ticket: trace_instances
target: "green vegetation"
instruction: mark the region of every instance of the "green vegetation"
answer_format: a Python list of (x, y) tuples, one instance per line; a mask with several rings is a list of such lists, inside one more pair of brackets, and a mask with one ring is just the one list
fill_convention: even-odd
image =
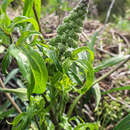
[[(111, 15), (113, 16), (109, 19), (112, 21), (115, 20), (114, 16), (120, 16), (125, 17), (126, 11), (127, 6), (129, 9), (130, 4), (129, 0), (119, 0), (121, 1), (115, 0), (115, 3), (112, 9)], [(94, 2), (97, 7), (97, 8), (99, 15), (98, 13), (99, 17), (100, 15), (101, 21), (104, 21), (106, 16), (106, 14), (108, 10), (110, 3), (111, 5), (112, 0), (106, 0), (108, 1), (104, 0), (100, 1), (101, 0), (94, 0)]]
[[(24, 0), (22, 4), (23, 6), (23, 16), (18, 16), (11, 20), (7, 14), (7, 8), (13, 0), (3, 0), (1, 5), (0, 18), (0, 49), (3, 48), (0, 53), (2, 56), (0, 63), (0, 92), (4, 93), (9, 100), (3, 103), (2, 107), (0, 107), (0, 120), (10, 117), (14, 120), (10, 122), (12, 130), (78, 130), (87, 130), (85, 129), (96, 130), (103, 129), (112, 122), (117, 123), (117, 121), (121, 119), (123, 115), (123, 106), (115, 101), (108, 101), (105, 95), (113, 92), (117, 92), (125, 90), (130, 90), (130, 86), (119, 87), (106, 91), (102, 92), (100, 88), (99, 82), (107, 77), (125, 64), (130, 59), (130, 55), (118, 55), (108, 59), (96, 65), (95, 64), (95, 46), (97, 38), (99, 35), (98, 31), (94, 33), (90, 41), (81, 46), (79, 38), (83, 28), (83, 23), (86, 17), (89, 0), (81, 0), (79, 4), (75, 7), (57, 28), (57, 35), (53, 38), (45, 39), (45, 34), (42, 32), (40, 20), (41, 16), (41, 0)], [(92, 95), (95, 99), (94, 111), (97, 118), (92, 121), (87, 120), (82, 112), (82, 106), (91, 99)], [(114, 129), (116, 130), (129, 129), (128, 121), (130, 120), (130, 116), (128, 114), (124, 119), (120, 121)], [(96, 77), (96, 73), (102, 70), (115, 65), (117, 66), (97, 79)], [(5, 87), (12, 79), (19, 88), (7, 88)], [(54, 10), (57, 11), (56, 8), (57, 4), (64, 6), (66, 3), (54, 0), (52, 6), (55, 2)], [(101, 105), (101, 97), (104, 96), (103, 107)], [(12, 97), (11, 97), (13, 93), (14, 100)], [(125, 123), (127, 126), (123, 127)], [(45, 7), (47, 9), (49, 5)], [(105, 112), (103, 116), (101, 114)], [(16, 38), (15, 32), (17, 36)]]

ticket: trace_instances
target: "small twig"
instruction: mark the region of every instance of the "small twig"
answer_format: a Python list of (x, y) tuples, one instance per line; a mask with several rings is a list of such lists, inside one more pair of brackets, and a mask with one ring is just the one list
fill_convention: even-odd
[[(12, 98), (9, 93), (5, 93), (6, 96), (14, 107), (15, 109), (16, 107), (16, 110), (20, 113), (22, 113), (21, 109), (19, 107)], [(6, 88), (2, 80), (1, 79), (0, 77), (0, 84), (3, 89), (5, 89)]]
[(46, 38), (47, 37), (53, 37), (57, 35), (57, 33), (52, 33), (50, 34), (44, 34)]
[(96, 47), (97, 50), (99, 51), (107, 54), (114, 57), (115, 55), (116, 57), (116, 55), (106, 50), (101, 49)]

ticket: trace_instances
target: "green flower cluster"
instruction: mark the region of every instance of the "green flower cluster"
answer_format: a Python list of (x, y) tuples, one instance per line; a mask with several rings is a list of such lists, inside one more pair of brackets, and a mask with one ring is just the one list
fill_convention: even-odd
[(89, 0), (81, 0), (81, 1), (78, 6), (74, 9), (72, 11), (69, 16), (65, 17), (63, 23), (58, 27), (57, 32), (57, 36), (54, 38), (50, 40), (50, 44), (53, 46), (54, 46), (59, 49), (59, 54), (60, 56), (66, 53), (66, 50), (69, 48), (76, 48), (77, 46), (77, 44), (79, 40), (79, 33), (81, 33), (83, 25), (83, 21), (85, 18), (86, 10)]

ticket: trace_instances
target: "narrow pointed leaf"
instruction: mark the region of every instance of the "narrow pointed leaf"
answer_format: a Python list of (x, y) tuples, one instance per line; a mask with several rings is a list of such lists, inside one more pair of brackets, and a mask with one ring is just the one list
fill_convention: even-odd
[(11, 24), (11, 20), (10, 19), (6, 13), (2, 13), (0, 16), (0, 27), (4, 29), (2, 30), (6, 30), (7, 27)]
[(114, 92), (126, 90), (130, 90), (130, 86), (125, 86), (123, 87), (113, 88), (107, 91), (103, 92), (102, 91), (102, 95), (103, 95)]
[(95, 72), (98, 72), (102, 69), (106, 69), (104, 68), (110, 67), (119, 63), (123, 61), (129, 57), (129, 55), (124, 56), (120, 55), (115, 57), (114, 57), (107, 60), (100, 64), (95, 67), (94, 68)]
[(28, 89), (24, 88), (10, 89), (5, 88), (4, 90), (4, 88), (0, 88), (0, 92), (12, 93), (11, 94), (13, 93), (19, 97), (22, 101), (27, 101), (27, 90)]
[(19, 69), (13, 69), (7, 76), (4, 81), (5, 86), (10, 80), (14, 78), (17, 73), (18, 73)]
[(11, 2), (14, 0), (3, 0), (1, 6), (1, 14), (4, 13), (6, 13), (6, 10), (8, 6), (10, 3)]
[(7, 52), (6, 56), (5, 54), (3, 61), (2, 59), (2, 73), (7, 73), (7, 69), (10, 63), (11, 63), (12, 57), (10, 56), (8, 52)]
[(14, 0), (3, 0), (1, 6), (1, 8), (0, 13), (1, 11), (0, 18), (0, 26), (7, 27), (11, 22), (11, 21), (8, 16), (6, 12), (6, 10), (8, 6), (10, 3), (11, 2)]
[(95, 101), (96, 99), (96, 103), (95, 112), (97, 110), (101, 99), (101, 93), (99, 84), (98, 83), (96, 84), (91, 88), (93, 93), (94, 93)]
[(34, 14), (31, 13), (33, 13), (32, 8), (33, 10), (33, 1), (35, 0), (24, 0), (24, 4), (23, 15), (29, 17), (30, 17)]
[(87, 44), (89, 49), (93, 51), (94, 53), (94, 46), (96, 42), (97, 38), (97, 36), (99, 32), (95, 32), (91, 40), (91, 42)]
[(27, 39), (28, 38), (32, 36), (41, 36), (42, 38), (42, 36), (39, 32), (33, 31), (25, 31), (27, 32), (23, 32), (23, 33), (19, 38), (16, 43), (17, 46), (25, 42)]

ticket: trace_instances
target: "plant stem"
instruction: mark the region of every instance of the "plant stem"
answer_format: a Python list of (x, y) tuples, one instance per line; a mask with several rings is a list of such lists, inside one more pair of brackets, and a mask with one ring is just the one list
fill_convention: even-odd
[(12, 89), (4, 88), (0, 88), (0, 92), (12, 93), (21, 94), (26, 94), (28, 93), (24, 91), (20, 91), (17, 89)]
[(40, 126), (37, 119), (37, 118), (36, 114), (34, 117), (36, 124), (38, 128), (38, 130), (40, 130)]
[[(15, 109), (16, 107), (16, 110), (20, 113), (22, 113), (21, 109), (19, 107), (15, 102), (10, 95), (11, 94), (5, 93), (6, 96), (11, 103), (14, 107)], [(6, 88), (2, 80), (1, 79), (0, 77), (0, 84), (3, 89), (7, 89)]]
[(72, 104), (71, 105), (69, 110), (67, 114), (68, 117), (70, 117), (72, 113), (74, 108), (80, 99), (83, 95), (84, 94), (81, 94), (77, 97), (76, 98)]
[(33, 2), (33, 9), (35, 17), (39, 27), (39, 31), (42, 35), (44, 38), (45, 35), (42, 31), (40, 21), (39, 21), (37, 13), (35, 8), (35, 4)]

